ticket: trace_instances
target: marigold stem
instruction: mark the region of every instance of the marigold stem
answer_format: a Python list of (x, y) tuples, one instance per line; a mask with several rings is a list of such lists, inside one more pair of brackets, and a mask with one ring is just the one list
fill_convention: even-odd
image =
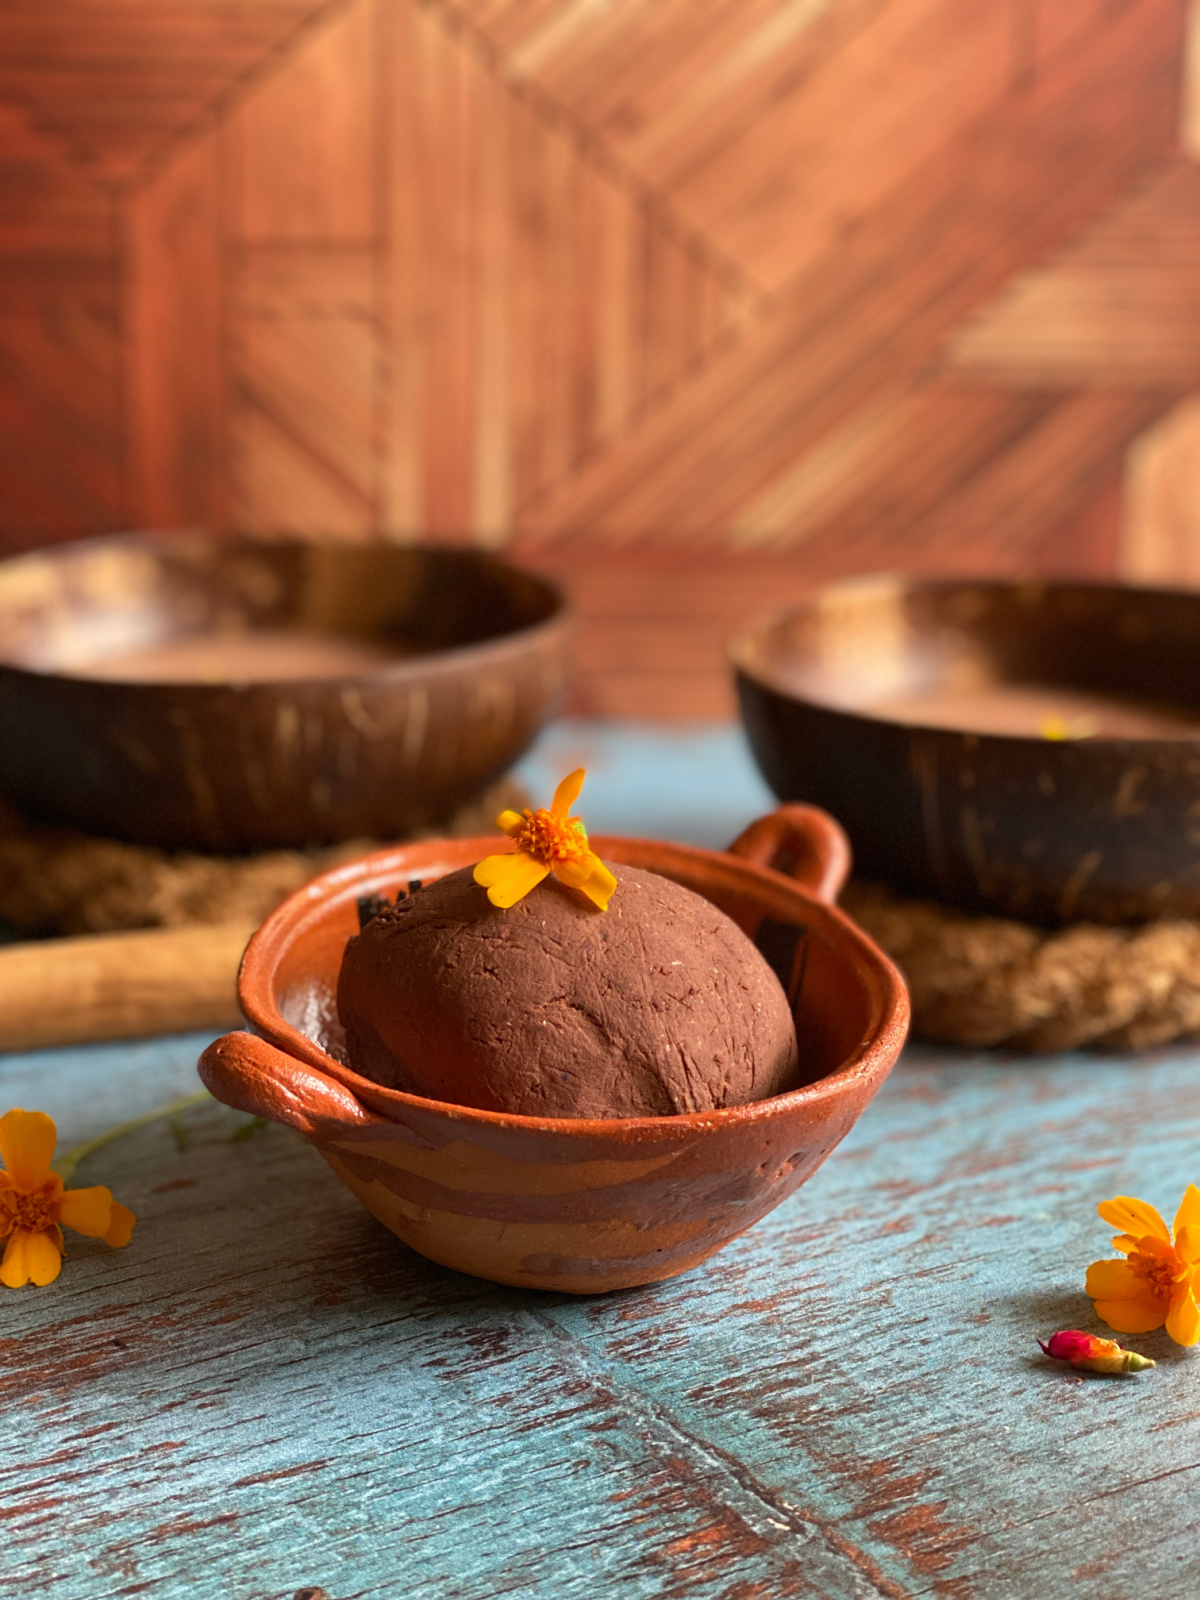
[(179, 1098), (124, 1123), (73, 1148), (51, 1163), (52, 1170), (57, 1172), (65, 1184), (69, 1182), (81, 1162), (95, 1151), (130, 1132), (161, 1119), (176, 1117), (184, 1110), (200, 1104), (213, 1098), (206, 1089), (195, 1094)]

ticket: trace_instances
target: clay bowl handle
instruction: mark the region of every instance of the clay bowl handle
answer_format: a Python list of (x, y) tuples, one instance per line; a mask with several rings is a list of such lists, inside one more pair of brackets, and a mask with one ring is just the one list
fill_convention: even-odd
[(823, 902), (833, 904), (850, 871), (852, 856), (849, 840), (836, 820), (821, 808), (800, 804), (786, 804), (751, 824), (729, 847), (729, 853), (770, 868), (794, 880)]
[(235, 1108), (295, 1128), (306, 1136), (327, 1135), (386, 1122), (371, 1112), (346, 1088), (256, 1036), (245, 1032), (234, 1032), (217, 1039), (201, 1056), (197, 1067), (203, 1083), (218, 1100)]

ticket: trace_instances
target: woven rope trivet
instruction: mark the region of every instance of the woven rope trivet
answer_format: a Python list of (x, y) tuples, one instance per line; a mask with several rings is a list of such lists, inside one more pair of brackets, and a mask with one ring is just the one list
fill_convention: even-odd
[[(0, 921), (27, 935), (100, 933), (129, 929), (261, 920), (285, 897), (319, 872), (380, 847), (377, 841), (357, 840), (311, 851), (279, 850), (237, 858), (161, 850), (87, 835), (72, 830), (29, 824), (6, 808), (0, 810)], [(506, 807), (522, 808), (529, 802), (522, 788), (507, 777), (493, 785), (444, 824), (409, 837), (464, 837), (495, 832), (495, 816)]]
[(1200, 923), (1177, 919), (1124, 928), (1082, 923), (1052, 932), (1016, 921), (963, 914), (930, 902), (897, 898), (876, 885), (852, 881), (839, 902), (885, 950), (903, 971), (912, 997), (914, 1034), (927, 1040), (973, 1046), (1009, 1046), (1039, 1053), (1089, 1046), (1142, 1049), (1200, 1031)]

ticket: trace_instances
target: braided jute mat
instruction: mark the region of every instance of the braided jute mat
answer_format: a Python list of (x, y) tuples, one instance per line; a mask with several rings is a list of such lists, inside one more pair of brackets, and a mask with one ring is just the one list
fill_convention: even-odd
[[(380, 842), (363, 839), (312, 850), (280, 850), (239, 857), (213, 856), (190, 852), (172, 852), (27, 822), (0, 802), (0, 922), (25, 935), (109, 933), (123, 930), (261, 921), (285, 897), (320, 872), (380, 847)], [(496, 815), (506, 807), (522, 808), (529, 803), (525, 792), (513, 779), (504, 777), (444, 823), (409, 837), (467, 837), (494, 832)]]
[(1008, 919), (967, 915), (930, 902), (898, 898), (877, 885), (852, 881), (841, 896), (841, 904), (903, 970), (913, 1002), (913, 1033), (930, 1041), (980, 1047), (1003, 1045), (1041, 1054), (1085, 1046), (1142, 1050), (1200, 1031), (1200, 923), (1177, 919), (1124, 928), (1080, 923), (1055, 932)]

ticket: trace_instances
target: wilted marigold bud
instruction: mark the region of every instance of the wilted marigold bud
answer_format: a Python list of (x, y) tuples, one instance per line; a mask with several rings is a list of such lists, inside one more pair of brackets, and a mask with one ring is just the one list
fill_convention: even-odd
[(1078, 1368), (1108, 1374), (1131, 1374), (1156, 1365), (1155, 1361), (1123, 1348), (1115, 1341), (1098, 1337), (1079, 1330), (1063, 1330), (1052, 1335), (1048, 1342), (1037, 1341), (1043, 1352), (1051, 1358), (1066, 1361)]

